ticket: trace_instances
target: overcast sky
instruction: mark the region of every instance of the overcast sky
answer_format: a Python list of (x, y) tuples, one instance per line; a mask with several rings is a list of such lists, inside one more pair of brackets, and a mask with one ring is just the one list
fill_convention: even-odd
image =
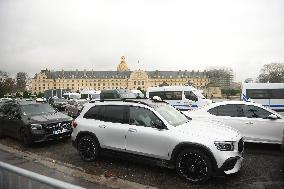
[(284, 0), (278, 0), (146, 0), (0, 0), (0, 69), (13, 74), (23, 71), (32, 75), (46, 68), (54, 70), (85, 70), (115, 70), (123, 54), (131, 70), (139, 69), (148, 70), (202, 70), (209, 66), (229, 66), (235, 71), (237, 82), (249, 77), (256, 77), (264, 64), (275, 62), (284, 64)]

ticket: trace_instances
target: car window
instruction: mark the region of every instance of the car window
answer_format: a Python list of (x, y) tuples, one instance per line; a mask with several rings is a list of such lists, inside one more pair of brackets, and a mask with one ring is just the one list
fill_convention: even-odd
[(91, 108), (85, 113), (84, 118), (91, 119), (101, 120), (101, 121), (117, 123), (125, 123), (127, 110), (127, 106), (111, 106), (113, 105), (106, 106), (102, 105), (98, 105)]
[(40, 104), (31, 104), (23, 105), (21, 106), (21, 110), (23, 115), (34, 115), (45, 114), (54, 113), (57, 111), (48, 104), (42, 104), (38, 103)]
[(9, 104), (4, 104), (2, 107), (2, 112), (6, 115), (13, 115), (17, 110), (18, 112), (18, 106), (15, 104), (7, 103)]
[(173, 126), (177, 126), (182, 125), (190, 120), (182, 113), (172, 106), (171, 106), (167, 104), (162, 104), (157, 106), (156, 105), (155, 109), (167, 122)]
[(112, 106), (105, 106), (103, 114), (103, 121), (117, 123), (126, 123), (126, 121), (125, 120), (128, 107), (126, 106), (114, 106), (110, 105)]
[(151, 111), (145, 108), (139, 107), (130, 107), (129, 114), (129, 124), (134, 125), (148, 127), (155, 127), (153, 123), (160, 119)]
[(196, 95), (191, 91), (184, 91), (185, 98), (193, 101), (197, 101), (198, 99)]
[(95, 106), (93, 107), (92, 107), (85, 113), (83, 117), (87, 119), (91, 119), (102, 120), (103, 114), (103, 108), (105, 107), (101, 106)]
[(267, 118), (271, 113), (268, 111), (256, 106), (250, 105), (246, 106), (244, 106), (243, 109), (244, 109), (245, 117), (252, 118)]
[(3, 104), (1, 107), (1, 112), (4, 114), (8, 114), (8, 113), (10, 109), (10, 104)]
[(219, 116), (223, 116), (238, 117), (244, 117), (244, 113), (242, 107), (241, 109), (241, 105), (237, 104), (228, 104), (226, 105), (221, 105), (214, 108), (208, 110), (209, 113), (213, 115)]

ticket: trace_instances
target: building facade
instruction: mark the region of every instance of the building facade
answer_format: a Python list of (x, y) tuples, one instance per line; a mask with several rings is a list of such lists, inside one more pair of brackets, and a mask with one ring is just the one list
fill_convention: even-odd
[(127, 64), (126, 65), (125, 57), (121, 57), (121, 62), (117, 67), (117, 71), (86, 71), (88, 70), (80, 71), (77, 70), (73, 71), (67, 71), (63, 70), (59, 71), (41, 70), (39, 74), (38, 72), (32, 80), (32, 93), (42, 93), (46, 90), (51, 89), (68, 89), (75, 92), (85, 89), (103, 90), (106, 89), (138, 89), (145, 90), (149, 87), (163, 85), (182, 85), (190, 83), (193, 86), (199, 89), (203, 90), (209, 82), (209, 79), (207, 75), (206, 71), (202, 72), (196, 71), (180, 71), (161, 71), (157, 70), (153, 71), (146, 71), (140, 70), (130, 71)]
[(209, 67), (205, 70), (207, 70), (207, 74), (210, 79), (210, 82), (215, 85), (219, 86), (224, 89), (225, 88), (230, 88), (232, 83), (234, 79), (234, 73), (232, 69), (228, 67)]

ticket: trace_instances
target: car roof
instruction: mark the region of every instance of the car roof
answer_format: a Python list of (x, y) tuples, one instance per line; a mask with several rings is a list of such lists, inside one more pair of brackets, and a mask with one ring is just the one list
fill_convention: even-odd
[(146, 106), (155, 107), (161, 104), (169, 104), (166, 102), (162, 101), (158, 101), (150, 99), (119, 99), (117, 100), (109, 100), (101, 101), (92, 103), (90, 104), (99, 105), (131, 105), (129, 104), (134, 105), (141, 106), (139, 105)]

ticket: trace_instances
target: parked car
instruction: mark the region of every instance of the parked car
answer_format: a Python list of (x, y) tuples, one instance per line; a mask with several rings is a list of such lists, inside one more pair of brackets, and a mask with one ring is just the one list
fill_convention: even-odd
[(67, 138), (71, 136), (72, 130), (71, 124), (72, 118), (68, 116), (57, 111), (48, 104), (44, 104), (40, 103), (23, 101), (15, 101), (13, 102), (8, 102), (2, 105), (0, 109), (0, 137), (8, 136), (20, 139), (24, 146), (30, 146), (36, 142), (41, 142), (61, 138)]
[(194, 111), (189, 111), (184, 114), (188, 115), (194, 119), (208, 119), (219, 122), (223, 123), (236, 129), (243, 135), (246, 142), (267, 143), (277, 144), (281, 144), (283, 136), (282, 135), (284, 127), (284, 120), (283, 116), (272, 110), (259, 104), (251, 102), (237, 101), (225, 101), (211, 104), (205, 107), (198, 109)]
[(208, 122), (192, 120), (173, 107), (166, 103), (148, 99), (129, 99), (118, 101), (106, 101), (86, 104), (82, 112), (73, 122), (72, 145), (77, 149), (83, 161), (94, 161), (101, 152), (109, 152), (122, 154), (154, 161), (172, 168), (176, 168), (179, 175), (189, 181), (194, 183), (205, 182), (213, 175), (219, 172), (224, 172), (228, 174), (234, 173), (239, 171), (243, 158), (243, 141), (241, 135), (234, 129)]
[(0, 102), (5, 103), (3, 102), (12, 101), (12, 98), (0, 98)]
[(82, 110), (84, 106), (84, 104), (88, 103), (90, 101), (83, 99), (77, 100), (73, 99), (71, 100), (69, 100), (67, 106), (66, 104), (65, 112), (66, 112), (68, 116), (75, 117), (77, 117), (80, 113)]
[(51, 100), (50, 103), (53, 107), (59, 111), (65, 111), (65, 108), (68, 103), (68, 100), (67, 100), (63, 98), (55, 98)]

